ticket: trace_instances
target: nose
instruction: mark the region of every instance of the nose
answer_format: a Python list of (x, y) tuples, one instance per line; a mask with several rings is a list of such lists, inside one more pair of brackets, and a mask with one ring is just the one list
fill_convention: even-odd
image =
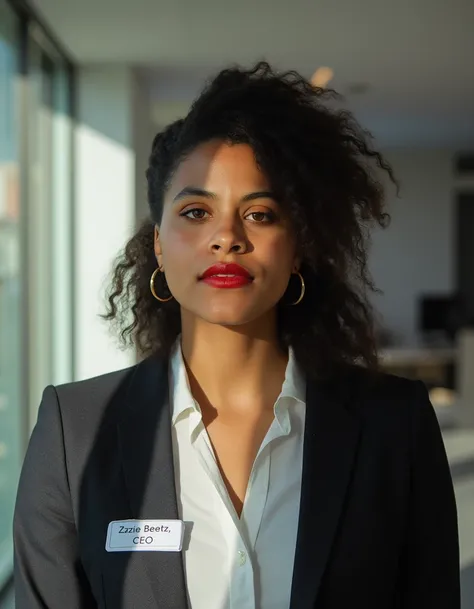
[(241, 254), (246, 252), (248, 248), (247, 244), (247, 240), (244, 229), (238, 220), (233, 220), (233, 221), (221, 223), (213, 234), (209, 243), (209, 250), (214, 253), (219, 252), (223, 254), (227, 254), (232, 253)]

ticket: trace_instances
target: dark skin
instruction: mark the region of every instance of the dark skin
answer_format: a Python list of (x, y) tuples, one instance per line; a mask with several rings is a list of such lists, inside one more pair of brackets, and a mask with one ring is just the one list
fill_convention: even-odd
[[(166, 195), (161, 225), (155, 230), (155, 252), (159, 266), (163, 268), (170, 291), (181, 307), (182, 331), (182, 349), (193, 395), (199, 405), (221, 472), (237, 514), (241, 514), (248, 482), (256, 455), (274, 417), (273, 406), (281, 390), (288, 358), (278, 344), (276, 306), (285, 293), (292, 273), (299, 268), (294, 234), (290, 222), (273, 196), (267, 179), (257, 166), (252, 149), (242, 144), (230, 146), (224, 142), (213, 141), (200, 145), (178, 167)], [(233, 262), (245, 267), (253, 278), (249, 285), (233, 289), (221, 289), (210, 286), (200, 279), (203, 272), (216, 262)]]

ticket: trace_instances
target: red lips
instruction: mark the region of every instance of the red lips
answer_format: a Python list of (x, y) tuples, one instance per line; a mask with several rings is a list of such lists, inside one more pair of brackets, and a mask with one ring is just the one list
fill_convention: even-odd
[(202, 281), (213, 287), (220, 288), (236, 288), (243, 287), (250, 284), (253, 280), (253, 278), (245, 268), (235, 263), (219, 263), (208, 268), (201, 277)]

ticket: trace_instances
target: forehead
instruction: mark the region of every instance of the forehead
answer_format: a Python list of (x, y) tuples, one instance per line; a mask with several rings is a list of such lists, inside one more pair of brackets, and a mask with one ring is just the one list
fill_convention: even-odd
[(215, 191), (232, 188), (244, 191), (269, 187), (267, 178), (258, 166), (252, 148), (246, 144), (231, 144), (221, 141), (210, 141), (200, 145), (187, 155), (178, 167), (172, 179), (169, 190), (170, 196), (187, 186), (193, 186)]

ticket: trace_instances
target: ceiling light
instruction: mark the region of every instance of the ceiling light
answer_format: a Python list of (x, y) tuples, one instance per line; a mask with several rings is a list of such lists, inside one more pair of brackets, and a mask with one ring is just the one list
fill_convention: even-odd
[(311, 79), (311, 83), (313, 86), (325, 88), (335, 75), (332, 69), (328, 67), (321, 67), (316, 70)]

